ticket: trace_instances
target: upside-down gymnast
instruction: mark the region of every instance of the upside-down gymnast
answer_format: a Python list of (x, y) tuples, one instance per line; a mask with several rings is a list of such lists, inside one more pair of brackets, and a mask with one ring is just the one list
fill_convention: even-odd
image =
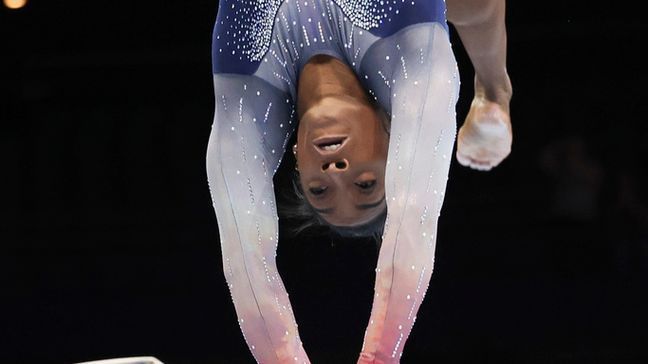
[[(207, 170), (209, 185), (219, 227), (224, 271), (243, 335), (255, 359), (261, 363), (309, 363), (286, 292), (277, 269), (278, 220), (273, 179), (287, 147), (296, 155), (297, 184), (314, 216), (335, 231), (353, 235), (381, 233), (381, 244), (377, 263), (374, 302), (357, 363), (398, 363), (429, 283), (433, 269), (437, 222), (443, 201), (455, 139), (457, 143), (456, 158), (464, 166), (486, 171), (499, 164), (510, 152), (512, 137), (509, 108), (512, 91), (506, 68), (505, 0), (447, 0), (429, 0), (220, 0), (213, 38), (213, 75), (216, 105), (214, 121), (207, 149)], [(455, 109), (459, 88), (457, 67), (450, 41), (448, 21), (456, 28), (475, 70), (475, 94), (467, 117), (457, 135)], [(286, 145), (297, 128), (297, 143), (293, 146)]]

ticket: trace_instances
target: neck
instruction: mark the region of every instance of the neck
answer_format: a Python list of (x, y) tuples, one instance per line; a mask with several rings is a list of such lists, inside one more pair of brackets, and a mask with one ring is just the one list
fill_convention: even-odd
[(301, 72), (298, 87), (298, 100), (297, 104), (298, 118), (301, 119), (305, 112), (325, 98), (334, 96), (339, 97), (350, 98), (359, 103), (370, 104), (367, 96), (362, 86), (353, 72), (348, 66), (337, 59), (333, 57), (325, 55), (319, 55), (310, 59)]

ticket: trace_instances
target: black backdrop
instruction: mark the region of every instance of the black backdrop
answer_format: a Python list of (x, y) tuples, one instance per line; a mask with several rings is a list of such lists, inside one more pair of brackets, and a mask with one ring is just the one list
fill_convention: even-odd
[[(166, 363), (253, 363), (240, 333), (222, 272), (216, 220), (211, 207), (203, 164), (213, 109), (209, 43), (218, 1), (31, 1), (24, 9), (0, 11), (0, 363), (63, 363), (135, 355), (154, 355)], [(646, 279), (648, 270), (648, 205), (647, 186), (648, 129), (646, 122), (644, 37), (648, 28), (643, 13), (624, 4), (601, 7), (585, 0), (568, 2), (508, 1), (509, 69), (515, 89), (512, 111), (515, 138), (512, 156), (490, 174), (468, 170), (453, 162), (439, 229), (435, 273), (402, 359), (403, 363), (643, 363), (647, 361)], [(293, 303), (304, 344), (314, 363), (354, 363), (371, 307), (376, 250), (370, 241), (335, 240), (325, 237), (282, 238), (277, 261)], [(472, 91), (472, 68), (453, 30), (462, 81), (459, 122), (465, 117)], [(277, 176), (278, 186), (285, 182), (292, 166), (284, 165)]]

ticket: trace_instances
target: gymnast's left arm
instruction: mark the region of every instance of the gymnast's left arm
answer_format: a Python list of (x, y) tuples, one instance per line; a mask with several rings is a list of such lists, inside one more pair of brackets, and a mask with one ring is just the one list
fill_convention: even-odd
[(365, 71), (369, 79), (380, 77), (385, 79), (381, 87), (379, 82), (373, 84), (373, 89), (382, 103), (389, 105), (391, 117), (390, 143), (386, 170), (385, 185), (388, 213), (376, 270), (375, 295), (371, 314), (358, 363), (398, 363), (403, 352), (403, 348), (416, 319), (416, 315), (427, 290), (433, 269), (438, 217), (442, 206), (456, 132), (455, 106), (458, 94), (458, 80), (456, 63), (446, 29), (437, 22), (415, 25), (381, 41), (368, 54)]
[[(288, 295), (277, 270), (276, 255), (278, 240), (278, 222), (272, 178), (284, 151), (285, 143), (289, 135), (288, 127), (292, 122), (292, 106), (281, 92), (253, 76), (230, 74), (214, 74), (214, 85), (216, 100), (216, 109), (207, 151), (207, 171), (210, 190), (218, 223), (224, 272), (244, 337), (257, 362), (264, 363), (310, 363), (300, 339)], [(277, 124), (284, 133), (268, 132), (266, 126)]]

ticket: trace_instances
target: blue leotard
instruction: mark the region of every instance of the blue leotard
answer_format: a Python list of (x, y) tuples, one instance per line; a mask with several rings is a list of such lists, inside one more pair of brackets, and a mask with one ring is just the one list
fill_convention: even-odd
[(359, 359), (362, 363), (398, 363), (432, 273), (438, 216), (442, 205), (456, 132), (455, 107), (459, 84), (456, 65), (449, 40), (444, 1), (438, 0), (221, 0), (213, 36), (213, 67), (216, 108), (207, 153), (208, 180), (219, 227), (225, 275), (245, 339), (256, 360), (261, 363), (309, 363), (286, 292), (278, 272), (275, 260), (278, 241), (278, 222), (272, 178), (278, 167), (289, 139), (296, 127), (297, 82), (301, 69), (313, 55), (326, 54), (345, 62), (356, 74), (361, 82), (391, 118), (390, 140), (385, 181), (385, 190), (388, 212), (377, 266), (374, 302)]

